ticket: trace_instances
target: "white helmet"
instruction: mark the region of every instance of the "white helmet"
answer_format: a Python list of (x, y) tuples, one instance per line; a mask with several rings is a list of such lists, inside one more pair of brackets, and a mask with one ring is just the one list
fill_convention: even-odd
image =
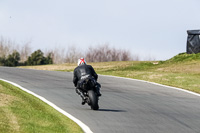
[(78, 58), (78, 66), (83, 64), (87, 64), (84, 58), (80, 58), (79, 60)]

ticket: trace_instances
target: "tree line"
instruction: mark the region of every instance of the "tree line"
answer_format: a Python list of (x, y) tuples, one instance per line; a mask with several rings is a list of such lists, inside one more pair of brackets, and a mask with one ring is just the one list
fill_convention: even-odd
[(44, 52), (40, 49), (33, 52), (32, 54), (32, 50), (30, 46), (31, 42), (27, 42), (22, 45), (18, 45), (14, 42), (8, 39), (4, 39), (3, 37), (0, 37), (0, 65), (3, 66), (9, 66), (30, 65), (40, 65), (51, 64), (72, 63), (76, 63), (79, 58), (84, 57), (87, 61), (88, 62), (98, 62), (119, 61), (123, 61), (138, 60), (140, 59), (136, 56), (133, 57), (129, 50), (119, 49), (112, 47), (108, 44), (103, 44), (96, 46), (90, 46), (88, 49), (84, 50), (80, 48), (78, 48), (74, 45), (70, 47), (69, 45), (67, 49), (61, 47), (57, 47), (53, 49), (47, 50)]
[(14, 50), (13, 53), (9, 54), (6, 58), (6, 56), (0, 57), (0, 66), (8, 66), (12, 67), (17, 66), (24, 66), (29, 65), (27, 66), (34, 65), (40, 65), (53, 64), (52, 54), (50, 52), (49, 54), (46, 58), (41, 50), (38, 50), (34, 52), (30, 55), (26, 61), (22, 62), (20, 62), (21, 56), (20, 58), (20, 53), (18, 51)]

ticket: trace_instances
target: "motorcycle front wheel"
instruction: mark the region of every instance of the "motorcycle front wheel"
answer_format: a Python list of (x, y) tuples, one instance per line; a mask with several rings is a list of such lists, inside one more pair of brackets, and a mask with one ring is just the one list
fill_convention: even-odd
[(99, 108), (98, 102), (98, 98), (96, 94), (95, 94), (93, 90), (89, 90), (88, 93), (89, 98), (90, 102), (90, 104), (89, 104), (91, 107), (91, 109), (96, 110), (100, 109)]

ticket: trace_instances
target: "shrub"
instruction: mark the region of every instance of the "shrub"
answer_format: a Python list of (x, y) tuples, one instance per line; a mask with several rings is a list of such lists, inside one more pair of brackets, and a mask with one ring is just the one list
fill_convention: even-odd
[(31, 54), (32, 55), (28, 57), (28, 59), (25, 64), (28, 65), (39, 65), (52, 64), (53, 62), (52, 58), (52, 54), (51, 53), (46, 57), (44, 57), (44, 53), (40, 50), (38, 50), (34, 52)]
[(8, 57), (5, 62), (5, 66), (18, 66), (20, 58), (20, 56), (19, 52), (15, 51), (11, 54), (9, 55), (8, 56)]

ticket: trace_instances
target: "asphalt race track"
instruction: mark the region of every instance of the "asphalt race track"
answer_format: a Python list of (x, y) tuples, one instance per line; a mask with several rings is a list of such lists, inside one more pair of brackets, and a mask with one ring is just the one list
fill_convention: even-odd
[(102, 86), (102, 96), (99, 101), (100, 109), (97, 111), (92, 111), (88, 105), (81, 106), (81, 98), (76, 93), (72, 81), (72, 73), (68, 72), (57, 72), (33, 70), (5, 67), (0, 67), (0, 78), (14, 82), (31, 91), (43, 97), (80, 120), (88, 126), (95, 133), (200, 133), (200, 97), (181, 91), (148, 83), (137, 81), (118, 78), (102, 76), (99, 76), (99, 81)]

